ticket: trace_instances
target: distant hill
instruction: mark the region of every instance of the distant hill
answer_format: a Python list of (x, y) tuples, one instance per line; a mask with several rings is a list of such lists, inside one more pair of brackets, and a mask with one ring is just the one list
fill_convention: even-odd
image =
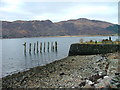
[(55, 23), (53, 23), (53, 22), (49, 20), (41, 21), (36, 20), (30, 21), (15, 21), (11, 22), (7, 21), (2, 21), (2, 32), (3, 38), (17, 38), (28, 37), (32, 37), (49, 36), (59, 36), (72, 35), (70, 36), (75, 35), (101, 35), (116, 34), (118, 31), (118, 27), (120, 27), (119, 25), (110, 23), (108, 22), (101, 21), (95, 20), (91, 20), (84, 18), (79, 18), (81, 19), (76, 19), (64, 21), (59, 22)]

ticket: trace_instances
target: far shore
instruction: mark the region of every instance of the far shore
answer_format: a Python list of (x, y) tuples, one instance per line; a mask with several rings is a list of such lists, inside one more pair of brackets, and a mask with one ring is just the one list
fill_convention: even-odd
[(13, 38), (0, 38), (3, 39), (16, 39), (29, 38), (42, 38), (55, 37), (90, 37), (103, 36), (118, 36), (118, 34), (111, 34), (109, 35), (71, 35), (59, 36), (46, 36), (34, 37), (25, 37)]

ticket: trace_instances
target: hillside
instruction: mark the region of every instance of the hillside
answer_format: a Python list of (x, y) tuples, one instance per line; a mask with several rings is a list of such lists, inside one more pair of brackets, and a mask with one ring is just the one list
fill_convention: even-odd
[(120, 27), (119, 25), (114, 24), (102, 21), (95, 20), (91, 20), (84, 18), (79, 18), (81, 19), (76, 19), (64, 21), (59, 22), (55, 23), (53, 23), (53, 22), (49, 20), (41, 21), (37, 20), (29, 21), (15, 21), (11, 22), (7, 21), (2, 21), (2, 30), (3, 38), (17, 38), (28, 37), (32, 37), (49, 36), (57, 36), (74, 35), (99, 35), (116, 34), (118, 31), (118, 27)]

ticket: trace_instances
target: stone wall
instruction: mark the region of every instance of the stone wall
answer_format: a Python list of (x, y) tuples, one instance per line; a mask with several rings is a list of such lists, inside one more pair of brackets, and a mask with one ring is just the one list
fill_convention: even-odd
[(70, 46), (69, 55), (69, 56), (80, 55), (86, 55), (99, 54), (111, 53), (116, 52), (120, 50), (120, 45), (116, 44), (79, 44), (75, 43), (77, 44), (73, 44)]

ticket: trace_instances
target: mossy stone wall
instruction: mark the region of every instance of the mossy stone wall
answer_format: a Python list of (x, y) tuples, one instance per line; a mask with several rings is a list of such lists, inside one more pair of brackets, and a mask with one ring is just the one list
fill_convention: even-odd
[(86, 55), (99, 54), (103, 54), (116, 52), (120, 50), (120, 45), (116, 44), (73, 44), (70, 46), (69, 55), (69, 56), (78, 55)]

